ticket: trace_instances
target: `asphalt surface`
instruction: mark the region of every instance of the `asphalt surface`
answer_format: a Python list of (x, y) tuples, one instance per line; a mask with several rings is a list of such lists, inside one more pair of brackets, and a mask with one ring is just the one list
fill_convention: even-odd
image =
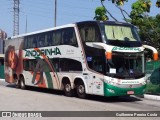
[(62, 116), (58, 117), (59, 118), (55, 117), (49, 118), (51, 117), (43, 118), (1, 118), (5, 120), (9, 120), (7, 119), (16, 120), (27, 119), (40, 120), (51, 120), (55, 119), (62, 120), (68, 120), (72, 119), (83, 120), (102, 120), (100, 119), (105, 120), (107, 119), (112, 120), (122, 120), (126, 119), (135, 120), (157, 120), (160, 118), (156, 117), (95, 117), (96, 113), (94, 112), (103, 111), (123, 111), (121, 112), (128, 111), (130, 112), (135, 111), (139, 112), (148, 111), (160, 111), (160, 106), (159, 101), (155, 100), (151, 100), (143, 98), (139, 98), (135, 96), (127, 97), (110, 98), (99, 96), (91, 96), (90, 95), (88, 99), (80, 99), (76, 97), (68, 97), (64, 96), (63, 92), (59, 91), (49, 90), (36, 88), (32, 87), (28, 87), (27, 90), (16, 89), (14, 85), (11, 85), (7, 83), (2, 80), (0, 80), (0, 111), (53, 111), (51, 112), (58, 111), (93, 111), (94, 117), (79, 117), (81, 116), (75, 117), (63, 117), (64, 112), (61, 112)]

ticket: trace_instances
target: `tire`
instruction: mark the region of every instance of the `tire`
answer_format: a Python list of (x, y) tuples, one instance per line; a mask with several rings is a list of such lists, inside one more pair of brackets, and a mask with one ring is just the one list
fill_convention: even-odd
[(19, 83), (20, 81), (20, 87), (21, 89), (25, 89), (26, 87), (24, 77), (20, 77)]
[(20, 88), (20, 79), (19, 81), (16, 77), (15, 79), (16, 83), (15, 81), (15, 86), (16, 88)]
[(78, 97), (83, 99), (87, 97), (86, 91), (85, 90), (85, 86), (83, 82), (81, 81), (80, 80), (76, 86), (76, 90)]
[(64, 88), (64, 92), (66, 96), (71, 97), (75, 96), (74, 95), (74, 89), (71, 88), (71, 84), (68, 82), (64, 83), (63, 84)]

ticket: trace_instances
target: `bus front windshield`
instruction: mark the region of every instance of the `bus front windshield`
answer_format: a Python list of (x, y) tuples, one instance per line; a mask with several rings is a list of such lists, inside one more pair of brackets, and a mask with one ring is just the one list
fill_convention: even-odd
[(106, 39), (105, 39), (107, 43), (108, 44), (116, 46), (118, 45), (121, 46), (130, 46), (131, 48), (132, 44), (134, 46), (141, 46), (141, 44), (139, 36), (137, 31), (135, 27), (131, 26), (126, 26), (110, 25), (106, 25), (106, 24), (103, 26), (104, 30), (105, 36)]
[(136, 79), (134, 78), (139, 78), (143, 76), (144, 76), (144, 72), (143, 68), (144, 70), (143, 58), (143, 54), (141, 53), (132, 54), (130, 53), (122, 53), (124, 54), (117, 53), (113, 53), (112, 58), (113, 59), (107, 60), (107, 74), (110, 76), (123, 79), (133, 78)]

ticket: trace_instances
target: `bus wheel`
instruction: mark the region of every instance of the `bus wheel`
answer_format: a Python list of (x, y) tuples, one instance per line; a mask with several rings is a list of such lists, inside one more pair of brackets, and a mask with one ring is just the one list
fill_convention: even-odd
[(15, 84), (16, 88), (20, 88), (20, 79), (19, 81), (16, 77), (15, 80), (16, 81)]
[(86, 95), (84, 83), (81, 81), (80, 81), (77, 83), (76, 90), (78, 97), (83, 99), (86, 98), (87, 95)]
[(74, 89), (71, 88), (71, 84), (68, 82), (64, 82), (66, 83), (63, 83), (64, 88), (64, 92), (66, 96), (70, 97), (74, 96)]
[(20, 83), (20, 87), (21, 89), (25, 89), (26, 88), (25, 84), (24, 77), (20, 77), (20, 81), (19, 79)]

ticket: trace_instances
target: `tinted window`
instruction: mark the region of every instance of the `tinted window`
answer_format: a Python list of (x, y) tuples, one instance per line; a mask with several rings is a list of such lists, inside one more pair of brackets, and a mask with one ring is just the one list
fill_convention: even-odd
[(41, 33), (43, 34), (39, 34), (36, 36), (37, 40), (37, 45), (38, 47), (42, 47), (46, 46), (45, 37), (45, 33)]
[[(82, 71), (82, 67), (81, 62), (71, 59), (63, 58), (52, 58), (54, 59), (49, 59), (49, 60), (54, 71), (58, 72), (61, 71)], [(31, 59), (27, 60), (24, 60), (23, 62), (24, 70), (28, 71), (45, 72), (50, 72), (52, 71), (48, 63), (43, 59)]]
[(62, 34), (63, 35), (62, 39), (62, 43), (63, 45), (67, 45), (78, 46), (76, 37), (75, 33), (74, 28), (65, 28), (67, 29), (63, 29)]
[(71, 59), (62, 58), (64, 59), (60, 59), (60, 70), (63, 71), (82, 71), (82, 67), (81, 62)]
[(53, 45), (60, 45), (62, 37), (62, 31), (61, 30), (57, 30), (53, 32), (53, 36), (52, 40), (54, 41), (52, 41)]
[(24, 70), (29, 71), (33, 71), (40, 72), (44, 71), (42, 72), (50, 72), (51, 70), (47, 62), (43, 59), (30, 59), (28, 60), (24, 60), (23, 64), (24, 66)]
[(36, 59), (31, 59), (29, 60), (24, 60), (23, 64), (24, 70), (29, 71), (34, 71), (35, 67), (36, 67), (36, 63), (37, 63)]
[(101, 38), (98, 25), (96, 24), (87, 23), (83, 24), (78, 24), (79, 31), (81, 36), (82, 41), (87, 42), (101, 42)]
[(75, 32), (73, 27), (69, 27), (71, 28), (66, 28), (52, 31), (41, 33), (33, 35), (32, 35), (25, 37), (24, 47), (25, 49), (29, 48), (44, 47), (50, 46), (63, 45), (71, 45), (76, 47), (78, 46), (76, 37)]

